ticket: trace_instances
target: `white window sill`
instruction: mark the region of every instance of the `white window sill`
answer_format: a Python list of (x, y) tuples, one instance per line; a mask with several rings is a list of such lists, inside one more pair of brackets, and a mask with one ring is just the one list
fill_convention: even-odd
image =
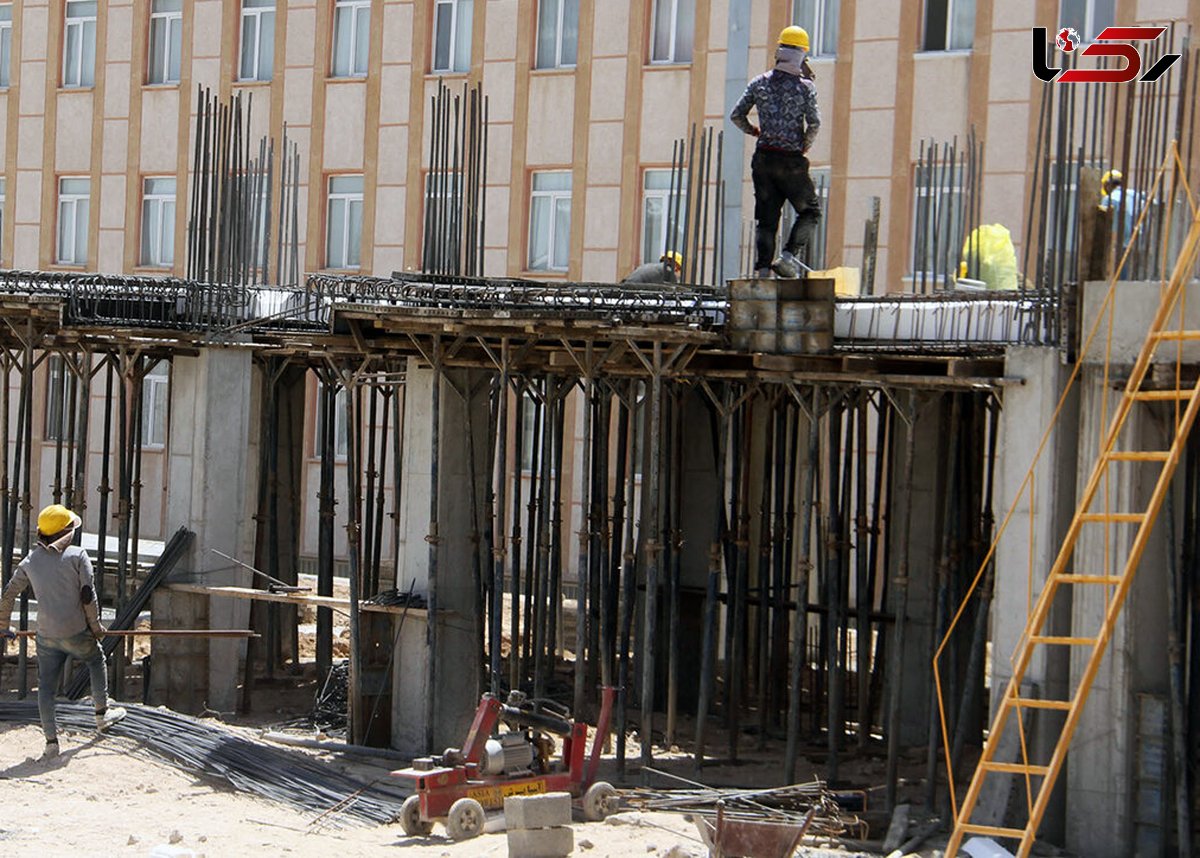
[(163, 81), (161, 82), (147, 82), (143, 84), (143, 89), (180, 89), (180, 81)]
[(973, 48), (967, 48), (963, 49), (949, 49), (927, 50), (918, 51), (914, 53), (914, 59), (929, 59), (943, 57), (959, 57), (970, 56), (973, 52)]

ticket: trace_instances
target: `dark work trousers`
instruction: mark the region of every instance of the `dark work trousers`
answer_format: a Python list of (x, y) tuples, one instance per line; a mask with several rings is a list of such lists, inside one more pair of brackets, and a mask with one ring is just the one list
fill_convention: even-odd
[(808, 243), (820, 217), (820, 204), (808, 171), (809, 165), (808, 159), (800, 153), (761, 149), (756, 149), (751, 162), (755, 197), (756, 241), (756, 269), (770, 267), (775, 255), (776, 237), (783, 204), (789, 201), (796, 212), (796, 219), (785, 245), (787, 251), (797, 256)]

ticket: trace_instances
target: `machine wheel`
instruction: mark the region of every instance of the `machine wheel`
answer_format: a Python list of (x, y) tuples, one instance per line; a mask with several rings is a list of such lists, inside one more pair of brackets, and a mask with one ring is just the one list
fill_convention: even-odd
[(432, 823), (428, 821), (423, 821), (420, 816), (420, 805), (419, 796), (415, 795), (407, 797), (402, 805), (399, 818), (403, 830), (407, 836), (428, 836), (432, 830)]
[(473, 798), (460, 798), (451, 805), (445, 824), (448, 835), (455, 841), (460, 841), (476, 837), (483, 832), (485, 821), (485, 814), (482, 805)]
[(599, 781), (590, 786), (585, 793), (582, 800), (582, 807), (585, 818), (589, 821), (601, 821), (617, 809), (617, 792), (610, 783)]

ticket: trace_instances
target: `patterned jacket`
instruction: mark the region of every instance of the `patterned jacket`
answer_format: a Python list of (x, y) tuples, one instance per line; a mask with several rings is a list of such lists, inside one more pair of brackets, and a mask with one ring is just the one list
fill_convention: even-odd
[(747, 118), (750, 108), (756, 107), (761, 128), (757, 148), (795, 152), (803, 152), (810, 146), (820, 128), (820, 120), (815, 85), (810, 81), (777, 68), (758, 76), (751, 81), (730, 114), (730, 118), (736, 126), (748, 134), (754, 134), (754, 127)]

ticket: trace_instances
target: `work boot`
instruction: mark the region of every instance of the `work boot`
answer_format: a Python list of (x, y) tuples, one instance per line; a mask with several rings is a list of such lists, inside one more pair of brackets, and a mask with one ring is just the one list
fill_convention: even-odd
[(54, 759), (59, 755), (60, 749), (59, 743), (57, 739), (47, 741), (40, 759), (42, 761), (46, 761)]
[(770, 279), (774, 273), (771, 267), (756, 268), (755, 275), (756, 279)]
[(95, 718), (97, 730), (102, 732), (107, 730), (114, 724), (124, 719), (127, 713), (125, 709), (121, 707), (112, 707), (101, 711), (96, 712)]
[(801, 269), (800, 264), (794, 255), (785, 250), (781, 254), (772, 265), (772, 268), (779, 277), (785, 279), (793, 279), (798, 277)]

